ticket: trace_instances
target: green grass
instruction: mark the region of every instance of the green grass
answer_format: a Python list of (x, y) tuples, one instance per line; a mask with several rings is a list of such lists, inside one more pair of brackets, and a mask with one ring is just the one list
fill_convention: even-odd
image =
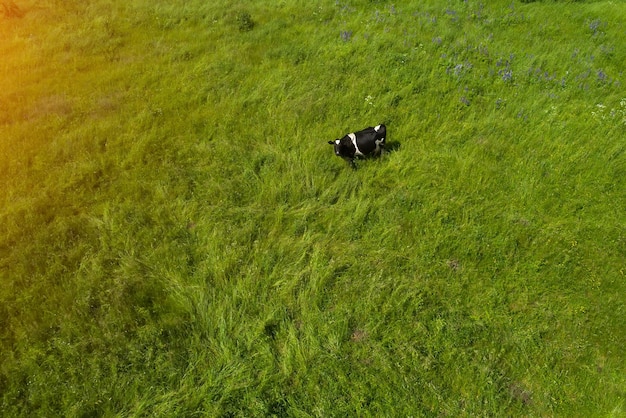
[[(0, 15), (0, 416), (626, 416), (626, 103), (625, 82), (626, 8), (623, 2), (331, 1), (137, 1), (121, 4), (15, 0), (23, 16)], [(326, 141), (382, 121), (387, 124), (392, 151), (377, 159), (358, 161), (356, 171), (335, 156)]]

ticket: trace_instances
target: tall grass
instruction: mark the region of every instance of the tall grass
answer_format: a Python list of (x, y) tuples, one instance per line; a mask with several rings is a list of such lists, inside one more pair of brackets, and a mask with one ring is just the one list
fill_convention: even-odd
[[(0, 186), (2, 203), (0, 215), (0, 414), (6, 416), (338, 416), (493, 415), (622, 416), (625, 408), (625, 310), (626, 102), (623, 90), (625, 5), (614, 2), (405, 2), (363, 1), (203, 2), (60, 3), (51, 1), (18, 3), (23, 16), (0, 15)], [(326, 141), (381, 121), (387, 124), (391, 150), (380, 159), (358, 161), (356, 171), (334, 156)]]

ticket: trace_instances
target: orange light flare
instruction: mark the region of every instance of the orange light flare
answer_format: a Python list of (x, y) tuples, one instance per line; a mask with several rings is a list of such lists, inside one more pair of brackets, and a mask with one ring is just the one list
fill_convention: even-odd
[(29, 135), (30, 125), (22, 123), (26, 120), (27, 110), (33, 100), (34, 92), (33, 87), (41, 77), (34, 69), (38, 67), (37, 51), (33, 43), (33, 32), (35, 28), (31, 13), (33, 4), (27, 0), (0, 0), (0, 195), (5, 192), (5, 182), (11, 182), (10, 174), (21, 170), (29, 152), (28, 148), (30, 142), (23, 139)]
[(37, 53), (33, 43), (33, 20), (30, 16), (31, 4), (19, 4), (12, 0), (0, 0), (0, 129), (8, 123), (16, 122), (26, 101), (25, 94), (29, 84), (28, 80), (33, 81), (32, 69), (37, 66)]
[(9, 97), (14, 96), (17, 92), (20, 68), (24, 63), (24, 59), (28, 49), (24, 42), (22, 33), (27, 22), (23, 19), (25, 15), (24, 9), (16, 4), (13, 0), (0, 0), (0, 126), (8, 121), (5, 120), (13, 113), (9, 107), (13, 107)]
[(24, 12), (22, 10), (14, 1), (10, 0), (2, 0), (1, 4), (3, 13), (5, 17), (12, 18), (16, 17), (20, 18), (24, 16)]

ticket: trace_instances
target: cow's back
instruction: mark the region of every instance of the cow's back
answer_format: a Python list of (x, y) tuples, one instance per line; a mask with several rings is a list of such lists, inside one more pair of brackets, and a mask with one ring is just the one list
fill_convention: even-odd
[(386, 133), (386, 126), (381, 124), (374, 127), (369, 127), (361, 131), (355, 133), (357, 145), (359, 150), (362, 154), (367, 155), (374, 153), (379, 153), (384, 144)]

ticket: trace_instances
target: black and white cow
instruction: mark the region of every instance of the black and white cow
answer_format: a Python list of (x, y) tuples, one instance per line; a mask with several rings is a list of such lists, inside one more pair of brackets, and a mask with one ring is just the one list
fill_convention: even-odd
[(329, 144), (334, 145), (335, 154), (349, 162), (354, 166), (354, 159), (357, 157), (366, 157), (372, 155), (380, 155), (385, 145), (386, 129), (385, 125), (381, 124), (374, 127), (369, 127), (363, 130), (345, 135), (343, 138), (332, 141), (328, 141)]

